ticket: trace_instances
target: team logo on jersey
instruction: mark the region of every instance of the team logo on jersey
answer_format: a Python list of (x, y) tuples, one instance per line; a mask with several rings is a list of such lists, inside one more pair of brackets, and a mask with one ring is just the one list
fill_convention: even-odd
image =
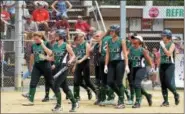
[(86, 50), (84, 48), (83, 50), (79, 50), (77, 53), (77, 55), (82, 55), (86, 53)]
[(38, 50), (40, 51), (37, 50), (32, 52), (36, 55), (43, 54), (44, 54), (44, 51), (42, 50)]
[(141, 60), (141, 57), (139, 56), (132, 56), (131, 54), (131, 60), (137, 60), (137, 61)]
[(121, 49), (119, 48), (110, 48), (110, 52), (116, 53), (121, 51)]
[(64, 56), (64, 53), (66, 52), (62, 51), (58, 51), (60, 52), (54, 51), (53, 54), (54, 52), (54, 56)]

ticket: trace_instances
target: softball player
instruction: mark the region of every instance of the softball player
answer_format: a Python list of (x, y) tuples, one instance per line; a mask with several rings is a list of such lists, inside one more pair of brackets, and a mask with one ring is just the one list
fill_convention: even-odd
[[(39, 32), (37, 32), (33, 34), (33, 38), (35, 42), (32, 46), (32, 53), (30, 59), (30, 66), (32, 66), (33, 65), (32, 73), (31, 74), (31, 79), (29, 93), (29, 102), (25, 103), (22, 104), (25, 106), (33, 106), (34, 104), (34, 96), (36, 91), (36, 87), (39, 81), (41, 75), (43, 75), (45, 79), (46, 83), (47, 82), (54, 92), (55, 93), (53, 86), (53, 79), (51, 69), (51, 65), (49, 61), (43, 58), (43, 56), (51, 56), (52, 54), (52, 52), (51, 47), (48, 41), (46, 41), (43, 34)], [(34, 62), (34, 66), (33, 64), (33, 60)]]
[(90, 45), (84, 40), (85, 34), (83, 32), (79, 32), (78, 35), (77, 41), (78, 45), (76, 48), (77, 48), (77, 56), (78, 58), (76, 67), (74, 77), (74, 95), (77, 100), (79, 100), (79, 95), (80, 85), (82, 78), (82, 72), (84, 77), (85, 82), (89, 88), (91, 88), (96, 94), (97, 92), (97, 91), (95, 87), (90, 80), (90, 68), (89, 63), (90, 49)]
[[(82, 87), (87, 91), (88, 99), (91, 100), (92, 99), (92, 95), (91, 91), (86, 84), (84, 80), (84, 78), (82, 78), (80, 85)], [(77, 40), (78, 36), (75, 36), (74, 39), (74, 41), (72, 45), (73, 50), (76, 56), (77, 56), (77, 47), (76, 49), (77, 45)], [(76, 64), (75, 64), (72, 69), (72, 72), (74, 72), (76, 68)], [(83, 75), (82, 73), (82, 77), (85, 77)], [(80, 101), (80, 97), (79, 95), (79, 99)]]
[[(106, 51), (107, 47), (107, 43), (111, 38), (110, 34), (110, 30), (108, 30), (108, 31), (103, 37), (101, 40), (100, 45), (100, 50), (99, 50), (101, 55), (100, 58), (100, 78), (101, 82), (100, 89), (99, 94), (100, 92), (100, 97), (99, 102), (95, 103), (98, 104), (101, 106), (107, 105), (110, 104), (114, 104), (114, 97), (115, 99), (114, 91), (108, 86), (107, 81), (107, 73), (104, 73), (105, 61)], [(109, 97), (107, 98), (106, 99), (106, 94)]]
[[(129, 95), (130, 99), (129, 99), (127, 104), (129, 105), (133, 105), (134, 101), (134, 92), (135, 94), (134, 90), (134, 86), (132, 80), (132, 76), (130, 72), (129, 74), (128, 72), (127, 77), (129, 83), (130, 93), (130, 97)], [(132, 41), (131, 41), (133, 36), (136, 36), (138, 34), (134, 33), (129, 33), (128, 35), (128, 39), (126, 41), (126, 45), (128, 52), (129, 50), (129, 49), (132, 45)], [(130, 70), (132, 69), (131, 66), (132, 65), (131, 61), (132, 63), (131, 59), (130, 54), (128, 54), (128, 58), (129, 64), (128, 65)]]
[[(52, 66), (53, 74), (55, 74), (60, 71), (60, 70), (66, 66), (71, 64), (75, 59), (75, 55), (71, 47), (65, 42), (64, 42), (67, 37), (67, 34), (65, 30), (61, 29), (59, 29), (56, 33), (56, 39), (57, 43), (55, 44), (54, 44), (53, 48), (54, 58), (50, 58), (54, 60), (54, 64)], [(60, 74), (54, 81), (54, 88), (56, 91), (56, 96), (57, 102), (56, 106), (51, 110), (54, 112), (59, 112), (61, 109), (61, 97), (60, 88), (61, 86), (66, 95), (70, 100), (72, 104), (72, 108), (71, 108), (70, 112), (74, 112), (76, 110), (77, 104), (71, 91), (68, 86), (67, 81), (67, 75), (68, 71), (67, 70)], [(70, 59), (68, 62), (68, 55), (69, 54)]]
[(93, 35), (93, 37), (90, 41), (90, 45), (91, 47), (90, 52), (92, 53), (93, 57), (93, 61), (95, 69), (94, 68), (95, 72), (95, 82), (97, 89), (97, 101), (93, 104), (97, 104), (98, 100), (99, 102), (100, 97), (99, 90), (100, 90), (99, 86), (100, 88), (100, 81), (99, 66), (99, 59), (100, 55), (99, 50), (99, 45), (100, 47), (99, 43), (101, 39), (100, 40), (101, 35), (100, 37), (101, 33), (99, 32), (95, 32)]
[(140, 36), (133, 36), (132, 39), (132, 43), (134, 45), (130, 47), (129, 50), (130, 57), (132, 65), (131, 64), (132, 70), (131, 68), (132, 81), (134, 88), (136, 96), (136, 101), (134, 105), (133, 104), (132, 108), (139, 108), (141, 103), (141, 96), (142, 94), (145, 95), (146, 98), (149, 104), (150, 107), (152, 104), (152, 98), (151, 94), (149, 94), (144, 90), (145, 89), (141, 87), (141, 83), (143, 79), (144, 79), (146, 75), (146, 70), (145, 61), (146, 59), (149, 64), (150, 64), (151, 68), (152, 68), (150, 72), (152, 72), (153, 71), (152, 62), (147, 51), (142, 47), (143, 42), (143, 38)]
[[(125, 108), (124, 101), (124, 89), (125, 89), (122, 82), (124, 74), (125, 69), (127, 73), (129, 72), (128, 61), (126, 46), (125, 41), (122, 40), (119, 36), (120, 30), (120, 26), (118, 25), (113, 25), (111, 26), (110, 27), (110, 31), (111, 39), (108, 40), (106, 53), (106, 57), (104, 71), (106, 73), (108, 73), (107, 80), (107, 84), (108, 82), (109, 87), (111, 87), (114, 92), (118, 95), (118, 103), (116, 107), (117, 108)], [(125, 63), (124, 61), (125, 59)]]
[(167, 29), (162, 32), (162, 41), (160, 43), (160, 69), (159, 74), (160, 72), (160, 77), (162, 92), (163, 97), (164, 101), (161, 106), (169, 106), (168, 97), (168, 89), (173, 93), (175, 100), (175, 104), (178, 105), (179, 103), (179, 95), (176, 90), (175, 81), (175, 65), (174, 61), (175, 57), (174, 58), (175, 50), (175, 45), (172, 41), (172, 32), (169, 30)]

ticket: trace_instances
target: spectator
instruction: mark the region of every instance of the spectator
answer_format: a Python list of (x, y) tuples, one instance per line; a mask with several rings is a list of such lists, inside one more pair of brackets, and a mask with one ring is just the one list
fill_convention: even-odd
[(27, 38), (25, 39), (31, 39), (32, 35), (32, 33), (38, 31), (38, 27), (36, 22), (32, 21), (32, 16), (30, 15), (26, 16), (25, 15), (26, 22), (24, 24), (24, 29), (23, 29), (25, 33), (25, 37), (29, 37)]
[(11, 0), (5, 0), (7, 1), (3, 1), (3, 5), (7, 10), (10, 14), (11, 16), (11, 22), (14, 23), (15, 19), (15, 1)]
[(56, 13), (57, 19), (61, 17), (59, 16), (63, 16), (68, 17), (67, 14), (67, 10), (72, 8), (72, 4), (67, 0), (56, 0), (56, 2), (55, 0), (51, 6), (52, 8)]
[(36, 23), (37, 22), (32, 21), (32, 16), (30, 15), (26, 16), (25, 17), (26, 21), (24, 25), (25, 39), (26, 40), (24, 44), (25, 48), (24, 46), (24, 58), (26, 62), (28, 70), (28, 71), (23, 74), (23, 79), (26, 79), (29, 75), (30, 77), (31, 70), (30, 66), (29, 63), (30, 65), (30, 60), (31, 50), (32, 42), (30, 41), (32, 38), (32, 34), (37, 31), (38, 31), (38, 27)]
[(179, 37), (172, 37), (173, 41), (175, 44), (176, 49), (175, 50), (176, 54), (184, 54), (184, 48), (183, 45), (184, 47), (182, 40), (181, 42), (181, 38)]
[(89, 33), (92, 28), (90, 26), (87, 22), (82, 19), (82, 16), (78, 16), (78, 19), (76, 23), (75, 24), (75, 30), (79, 29), (80, 30), (86, 33), (86, 34)]
[(75, 30), (79, 30), (83, 31), (86, 35), (86, 40), (90, 40), (91, 38), (90, 39), (91, 36), (91, 32), (92, 34), (94, 30), (95, 32), (95, 28), (91, 27), (87, 22), (83, 20), (82, 16), (78, 16), (78, 19), (76, 23), (75, 24)]
[(34, 21), (38, 24), (39, 30), (40, 31), (46, 31), (47, 32), (49, 28), (48, 26), (49, 16), (49, 12), (43, 7), (45, 6), (44, 2), (39, 2), (37, 3), (38, 7), (32, 12), (33, 20)]
[(23, 16), (29, 16), (30, 14), (28, 9), (27, 6), (26, 2), (24, 0), (23, 5)]
[[(7, 1), (3, 1), (3, 5), (7, 10), (10, 14), (11, 18), (12, 25), (13, 23), (14, 25), (15, 17), (15, 0), (5, 0)], [(23, 1), (23, 15), (26, 16), (24, 15), (29, 15), (29, 13), (28, 9), (24, 8), (26, 7), (26, 3), (27, 2)]]
[(42, 4), (45, 9), (46, 9), (50, 6), (49, 5), (46, 1), (42, 0), (36, 0), (38, 1), (34, 1), (34, 5), (36, 8), (40, 5), (37, 4)]
[(9, 23), (10, 17), (9, 11), (8, 13), (3, 5), (1, 5), (1, 15), (0, 18), (1, 16), (0, 23), (1, 24), (0, 29), (1, 35), (2, 35), (6, 36), (7, 32), (7, 25), (11, 24)]
[(69, 34), (69, 30), (70, 26), (68, 22), (68, 21), (65, 16), (61, 16), (61, 20), (58, 20), (55, 24), (56, 28), (59, 29), (65, 29), (68, 35), (67, 40), (70, 40), (69, 37), (70, 39)]

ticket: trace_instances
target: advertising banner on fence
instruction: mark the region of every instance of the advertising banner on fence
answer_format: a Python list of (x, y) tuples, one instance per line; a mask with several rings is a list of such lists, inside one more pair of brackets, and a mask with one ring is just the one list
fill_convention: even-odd
[(162, 19), (183, 19), (184, 17), (184, 7), (178, 6), (169, 6), (171, 7), (167, 6), (155, 6), (149, 7), (147, 6), (143, 8), (143, 18), (149, 19), (153, 18)]

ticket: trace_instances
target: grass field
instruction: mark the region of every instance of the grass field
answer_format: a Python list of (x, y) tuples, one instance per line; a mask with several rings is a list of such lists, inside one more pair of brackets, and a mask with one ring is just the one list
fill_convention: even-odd
[[(160, 107), (160, 103), (161, 104), (163, 100), (162, 99), (161, 92), (158, 90), (154, 90), (156, 91), (149, 91), (153, 96), (153, 106), (151, 107), (149, 107), (147, 103), (145, 98), (143, 96), (142, 104), (140, 109), (132, 109), (131, 106), (128, 105), (127, 104), (125, 109), (116, 109), (112, 106), (101, 107), (93, 105), (94, 101), (95, 101), (95, 97), (94, 96), (92, 101), (87, 100), (87, 95), (85, 91), (81, 91), (81, 96), (80, 107), (77, 111), (77, 113), (183, 113), (184, 111), (184, 97), (183, 90), (179, 90), (178, 92), (180, 93), (180, 99), (181, 101), (179, 105), (177, 107), (174, 103), (174, 99), (173, 96), (169, 91), (169, 97), (170, 107)], [(25, 103), (27, 99), (26, 99), (21, 96), (21, 92), (15, 92), (9, 91), (11, 92), (1, 92), (1, 113), (52, 113), (51, 110), (54, 106), (55, 104), (55, 100), (50, 101), (45, 103), (41, 102), (41, 100), (44, 96), (44, 92), (42, 91), (38, 91), (35, 96), (35, 105), (31, 107), (26, 107), (21, 105), (24, 101)], [(65, 100), (65, 95), (63, 95), (63, 109), (62, 113), (70, 113), (68, 112), (71, 107), (71, 105), (67, 103), (70, 101)], [(54, 94), (50, 95), (51, 96)]]

